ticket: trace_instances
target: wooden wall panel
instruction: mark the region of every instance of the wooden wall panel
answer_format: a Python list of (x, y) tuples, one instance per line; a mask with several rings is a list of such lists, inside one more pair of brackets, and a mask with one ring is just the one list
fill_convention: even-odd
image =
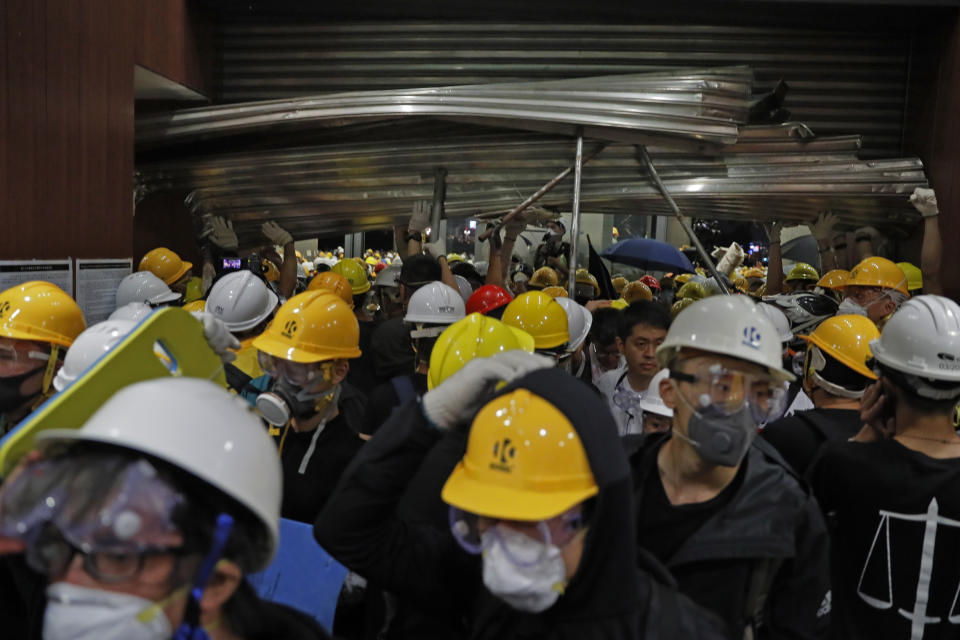
[(212, 96), (213, 56), (212, 32), (206, 18), (198, 12), (188, 0), (147, 0), (136, 3), (137, 36), (135, 53), (136, 63), (206, 96)]

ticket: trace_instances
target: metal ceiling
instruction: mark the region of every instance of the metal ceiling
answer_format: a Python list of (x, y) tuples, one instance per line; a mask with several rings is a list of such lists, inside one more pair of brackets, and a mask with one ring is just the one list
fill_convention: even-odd
[[(910, 40), (909, 15), (880, 27), (871, 19), (878, 9), (861, 9), (859, 19), (852, 10), (846, 19), (830, 22), (824, 9), (789, 6), (759, 10), (745, 5), (737, 25), (690, 24), (690, 15), (709, 22), (708, 6), (668, 25), (670, 7), (659, 8), (652, 18), (626, 17), (619, 22), (591, 23), (590, 10), (580, 5), (587, 17), (568, 24), (533, 22), (450, 20), (347, 22), (306, 18), (281, 22), (227, 22), (219, 32), (218, 100), (230, 103), (360, 90), (383, 91), (437, 86), (511, 82), (651, 72), (688, 67), (748, 65), (755, 71), (757, 93), (767, 92), (781, 77), (792, 85), (787, 106), (795, 120), (806, 122), (823, 136), (856, 132), (864, 136), (865, 154), (890, 156), (900, 153)], [(780, 26), (745, 26), (760, 13), (766, 13), (769, 21), (776, 17)], [(622, 4), (616, 13), (629, 17), (629, 8)], [(818, 28), (794, 26), (813, 23), (826, 25)]]
[[(328, 142), (302, 147), (219, 155), (144, 164), (138, 168), (137, 182), (141, 197), (160, 191), (191, 191), (187, 203), (195, 215), (219, 214), (232, 220), (243, 245), (261, 243), (259, 224), (274, 217), (297, 237), (388, 227), (406, 220), (414, 201), (432, 198), (434, 171), (438, 166), (447, 170), (445, 210), (448, 217), (505, 213), (571, 163), (576, 141), (565, 137), (536, 133), (495, 132), (479, 127), (416, 119), (354, 126), (324, 132)], [(810, 221), (819, 210), (832, 209), (847, 227), (869, 224), (909, 230), (919, 221), (907, 198), (915, 187), (927, 185), (921, 162), (917, 158), (867, 161), (856, 158), (862, 142), (858, 136), (818, 137), (805, 125), (793, 124), (741, 128), (739, 142), (708, 154), (662, 146), (648, 147), (656, 168), (684, 212), (694, 217), (743, 220)], [(611, 143), (583, 169), (582, 211), (589, 213), (671, 214), (636, 157), (633, 144)], [(540, 205), (568, 208), (572, 199), (572, 181), (566, 180), (542, 199)], [(588, 139), (584, 149), (593, 149), (599, 143)]]
[(349, 124), (415, 117), (433, 117), (494, 126), (569, 135), (582, 131), (585, 136), (597, 139), (645, 144), (659, 136), (713, 144), (729, 144), (737, 141), (739, 124), (746, 123), (751, 100), (753, 75), (748, 67), (725, 68), (583, 78), (569, 80), (341, 93), (252, 103), (209, 106), (138, 118), (135, 137), (139, 146), (183, 144), (220, 136), (250, 133), (264, 134), (292, 128), (342, 127)]

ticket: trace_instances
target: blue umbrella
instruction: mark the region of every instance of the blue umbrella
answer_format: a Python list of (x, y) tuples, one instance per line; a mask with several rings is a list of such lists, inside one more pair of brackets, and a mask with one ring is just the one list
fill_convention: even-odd
[(618, 262), (649, 270), (688, 272), (693, 272), (694, 269), (689, 259), (676, 248), (666, 242), (647, 238), (635, 237), (617, 243), (604, 250), (600, 255), (614, 262)]

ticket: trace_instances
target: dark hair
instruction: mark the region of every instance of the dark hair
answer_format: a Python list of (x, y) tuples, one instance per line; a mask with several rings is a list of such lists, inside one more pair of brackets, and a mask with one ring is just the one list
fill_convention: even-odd
[(455, 275), (459, 275), (465, 278), (474, 286), (478, 283), (482, 285), (485, 281), (484, 277), (480, 275), (474, 266), (468, 263), (460, 261), (454, 264), (451, 268), (451, 272)]
[(593, 313), (592, 324), (589, 333), (589, 339), (594, 345), (603, 346), (609, 345), (614, 342), (617, 335), (617, 328), (620, 311), (612, 307), (599, 309)]
[(617, 327), (617, 336), (626, 341), (636, 325), (647, 325), (659, 329), (668, 330), (672, 320), (669, 312), (661, 305), (652, 301), (641, 300), (631, 304), (620, 312)]
[(315, 270), (317, 274), (325, 272), (330, 271), (331, 269), (330, 265), (325, 263), (320, 263), (315, 266)]
[(821, 349), (820, 351), (826, 362), (824, 368), (817, 374), (828, 382), (838, 385), (851, 391), (862, 391), (874, 381), (845, 365), (825, 351)]
[(934, 399), (925, 397), (918, 394), (915, 388), (903, 373), (879, 364), (882, 377), (887, 379), (900, 391), (901, 398), (910, 409), (922, 415), (952, 415), (960, 397), (960, 389), (955, 382), (948, 382), (923, 379), (924, 384), (934, 389), (944, 391), (956, 390), (958, 394), (951, 398), (943, 399)]
[(429, 256), (420, 254), (410, 256), (403, 260), (398, 281), (409, 288), (414, 289), (433, 281), (440, 281), (442, 277), (442, 271), (438, 261)]

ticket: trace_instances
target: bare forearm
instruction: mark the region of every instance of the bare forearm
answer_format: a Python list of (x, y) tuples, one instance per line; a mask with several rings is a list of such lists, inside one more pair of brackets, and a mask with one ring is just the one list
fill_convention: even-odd
[(297, 260), (294, 242), (288, 242), (284, 247), (283, 263), (281, 268), (278, 282), (278, 286), (282, 295), (286, 298), (290, 298), (294, 293), (296, 288), (297, 274)]
[(781, 249), (780, 240), (770, 242), (767, 278), (765, 292), (766, 295), (775, 295), (782, 292), (783, 284), (783, 275)]
[(920, 266), (923, 278), (923, 289), (926, 294), (942, 295), (943, 289), (940, 274), (942, 255), (942, 241), (938, 224), (939, 216), (924, 217), (924, 232), (921, 251)]

